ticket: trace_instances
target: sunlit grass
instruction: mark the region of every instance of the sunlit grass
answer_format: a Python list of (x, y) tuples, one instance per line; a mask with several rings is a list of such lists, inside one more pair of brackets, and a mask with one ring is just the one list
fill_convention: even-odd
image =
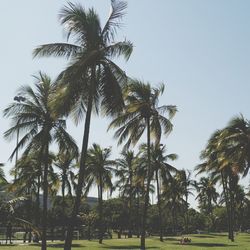
[[(191, 235), (187, 236), (193, 241), (185, 245), (181, 245), (180, 242), (181, 236), (175, 237), (168, 237), (161, 243), (157, 237), (148, 238), (146, 241), (147, 249), (168, 249), (173, 250), (184, 249), (186, 250), (197, 249), (226, 250), (250, 250), (250, 234), (241, 234), (237, 235), (234, 243), (228, 240), (226, 234), (199, 234), (195, 235)], [(84, 240), (75, 241), (74, 240), (72, 250), (88, 249), (92, 250), (107, 249), (139, 249), (140, 240), (138, 238), (126, 239), (108, 239), (103, 241), (103, 244), (100, 245), (97, 240), (90, 241)], [(40, 249), (40, 245), (15, 245), (7, 246), (2, 244), (0, 246), (0, 250), (36, 250)], [(48, 250), (57, 249), (63, 249), (63, 242), (58, 241), (53, 243), (48, 242)]]

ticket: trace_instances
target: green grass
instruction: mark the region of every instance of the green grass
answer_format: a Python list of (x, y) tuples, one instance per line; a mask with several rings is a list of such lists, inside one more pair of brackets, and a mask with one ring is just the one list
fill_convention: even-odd
[[(198, 234), (196, 235), (189, 235), (188, 237), (192, 239), (192, 242), (185, 245), (180, 245), (179, 241), (181, 237), (167, 237), (164, 242), (160, 242), (158, 238), (154, 237), (146, 239), (146, 243), (147, 249), (155, 250), (160, 249), (165, 249), (176, 250), (180, 249), (191, 250), (203, 250), (207, 249), (216, 250), (250, 250), (250, 234), (241, 234), (237, 235), (234, 243), (228, 240), (226, 234)], [(84, 240), (74, 241), (72, 249), (75, 250), (86, 249), (95, 250), (106, 249), (110, 250), (115, 249), (113, 250), (139, 249), (139, 239), (135, 238), (130, 239), (120, 239), (104, 240), (102, 245), (98, 244), (98, 241), (95, 240), (91, 241)], [(0, 250), (39, 250), (41, 246), (32, 244), (33, 245), (14, 245), (8, 246), (4, 245), (0, 245)], [(52, 243), (48, 242), (48, 250), (63, 249), (63, 242), (58, 242)]]

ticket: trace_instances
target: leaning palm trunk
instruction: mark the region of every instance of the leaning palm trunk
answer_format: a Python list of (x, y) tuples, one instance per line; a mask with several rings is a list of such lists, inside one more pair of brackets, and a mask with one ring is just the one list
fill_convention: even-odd
[(145, 245), (146, 227), (146, 222), (147, 212), (149, 200), (149, 195), (151, 176), (151, 164), (150, 145), (151, 144), (150, 137), (150, 122), (149, 117), (146, 118), (147, 126), (147, 148), (148, 162), (147, 177), (146, 192), (144, 192), (144, 203), (142, 215), (142, 219), (141, 236), (141, 249), (145, 249)]
[(46, 250), (47, 248), (46, 239), (47, 241), (47, 208), (48, 190), (48, 164), (49, 148), (48, 143), (45, 147), (44, 156), (45, 156), (44, 161), (44, 169), (43, 188), (43, 203), (42, 226), (42, 246), (41, 248), (42, 250)]
[(157, 187), (157, 191), (158, 203), (157, 201), (159, 216), (159, 220), (160, 236), (160, 241), (163, 241), (163, 237), (162, 222), (162, 218), (161, 203), (160, 190), (159, 186), (159, 182), (158, 169), (156, 172), (156, 179)]
[(80, 165), (78, 181), (76, 192), (76, 196), (73, 209), (71, 218), (71, 222), (68, 227), (65, 241), (64, 250), (71, 250), (71, 247), (73, 235), (73, 231), (74, 227), (73, 222), (77, 215), (79, 211), (80, 204), (84, 179), (85, 170), (85, 166), (87, 151), (89, 136), (90, 124), (91, 118), (92, 104), (93, 98), (91, 94), (90, 94), (88, 102), (88, 104), (85, 122), (84, 132), (82, 146), (81, 156), (80, 161)]

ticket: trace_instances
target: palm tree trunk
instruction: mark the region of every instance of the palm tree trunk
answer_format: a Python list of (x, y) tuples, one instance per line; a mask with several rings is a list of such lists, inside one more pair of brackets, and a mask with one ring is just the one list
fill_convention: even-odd
[(64, 240), (65, 234), (65, 217), (66, 219), (65, 212), (65, 177), (66, 173), (64, 173), (66, 171), (64, 171), (62, 176), (63, 176), (62, 179), (62, 208), (63, 220), (62, 235), (62, 240)]
[(43, 204), (42, 223), (42, 244), (41, 248), (42, 250), (46, 250), (47, 248), (46, 240), (47, 238), (47, 208), (48, 190), (48, 166), (49, 148), (48, 143), (45, 147), (44, 156), (44, 169), (43, 188)]
[(139, 221), (140, 215), (140, 194), (138, 190), (137, 195), (138, 196), (137, 199), (138, 204), (137, 207), (137, 238), (141, 237), (140, 236), (140, 219)]
[(230, 205), (230, 218), (231, 228), (230, 233), (231, 237), (230, 237), (232, 242), (234, 242), (234, 197), (232, 183), (233, 179), (232, 181), (232, 176), (229, 176), (229, 189)]
[(147, 128), (147, 149), (148, 163), (147, 176), (146, 192), (144, 192), (144, 205), (142, 214), (142, 218), (141, 237), (141, 249), (143, 250), (145, 249), (145, 245), (146, 227), (146, 223), (147, 211), (149, 200), (149, 193), (151, 177), (151, 163), (150, 144), (151, 144), (150, 137), (150, 118), (148, 117), (146, 118)]
[(226, 207), (228, 220), (228, 238), (231, 239), (231, 227), (230, 212), (229, 202), (228, 195), (227, 185), (225, 177), (223, 172), (221, 171), (222, 182), (223, 186), (223, 190), (225, 198)]
[(36, 226), (38, 227), (40, 223), (40, 218), (39, 214), (40, 208), (40, 176), (38, 176), (37, 185), (36, 200), (36, 212), (35, 210), (36, 215), (34, 216), (36, 216), (35, 221), (36, 219)]
[(85, 170), (85, 166), (87, 151), (89, 136), (90, 125), (92, 108), (93, 97), (91, 94), (89, 97), (87, 111), (86, 115), (84, 131), (80, 161), (80, 165), (78, 181), (76, 192), (76, 196), (72, 213), (71, 220), (67, 229), (67, 233), (65, 241), (64, 250), (71, 250), (71, 246), (72, 242), (74, 225), (73, 224), (74, 219), (77, 215), (79, 211), (80, 204), (84, 179)]
[(103, 196), (102, 198), (103, 194), (103, 189), (102, 176), (100, 173), (100, 184), (99, 188), (100, 190), (99, 195), (98, 199), (99, 198), (99, 224), (100, 222), (99, 227), (99, 244), (102, 244), (103, 238)]
[(160, 241), (163, 241), (163, 237), (162, 222), (162, 218), (161, 203), (160, 190), (159, 185), (159, 181), (158, 170), (156, 170), (156, 177), (157, 191), (158, 203), (157, 201), (159, 216), (159, 220), (160, 236)]
[(185, 230), (188, 235), (189, 232), (189, 223), (188, 208), (188, 193), (187, 191), (185, 196), (186, 206), (186, 230)]
[(132, 238), (132, 170), (130, 165), (130, 169), (129, 172), (130, 170), (129, 181), (130, 184), (129, 189), (130, 189), (129, 192), (129, 225), (128, 238)]

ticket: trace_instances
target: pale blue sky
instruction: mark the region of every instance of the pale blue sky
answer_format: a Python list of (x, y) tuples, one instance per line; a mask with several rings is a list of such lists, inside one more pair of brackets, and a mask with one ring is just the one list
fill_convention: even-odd
[[(209, 0), (128, 0), (127, 14), (123, 20), (124, 26), (118, 33), (117, 40), (127, 38), (134, 43), (134, 51), (128, 63), (119, 62), (129, 76), (136, 77), (154, 84), (162, 82), (166, 83), (166, 90), (161, 99), (162, 104), (176, 104), (179, 110), (173, 121), (175, 131), (167, 138), (162, 141), (167, 144), (168, 153), (177, 153), (180, 159), (174, 164), (179, 168), (186, 168), (192, 170), (199, 162), (199, 153), (204, 147), (208, 138), (216, 129), (221, 128), (235, 115), (242, 113), (246, 118), (250, 118), (249, 100), (250, 86), (250, 17), (249, 13), (250, 1), (245, 0)], [(37, 45), (53, 42), (65, 42), (62, 29), (58, 21), (58, 14), (61, 7), (68, 1), (50, 0), (1, 1), (1, 13), (0, 17), (1, 33), (0, 47), (1, 51), (1, 80), (2, 86), (0, 104), (1, 111), (12, 101), (18, 87), (22, 84), (32, 84), (33, 80), (31, 76), (40, 70), (46, 72), (53, 78), (67, 65), (65, 60), (53, 59), (32, 59), (32, 51)], [(118, 157), (116, 143), (112, 138), (112, 133), (106, 133), (107, 121), (94, 119), (92, 123), (90, 141), (99, 143), (103, 146), (114, 146), (114, 157)], [(110, 0), (73, 1), (82, 3), (86, 7), (93, 6), (104, 20), (109, 12)], [(1, 135), (1, 157), (0, 162), (6, 162), (6, 175), (13, 163), (7, 162), (9, 156), (13, 149), (15, 142), (6, 142)], [(80, 144), (82, 137), (83, 123), (76, 128), (69, 122), (69, 130)], [(10, 124), (8, 120), (1, 118), (0, 134), (7, 130)]]

